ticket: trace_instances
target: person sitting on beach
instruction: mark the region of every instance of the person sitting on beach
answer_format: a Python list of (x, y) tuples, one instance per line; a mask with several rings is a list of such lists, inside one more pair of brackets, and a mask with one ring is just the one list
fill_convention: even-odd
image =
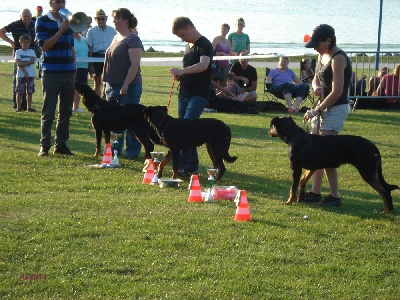
[(230, 98), (237, 101), (241, 101), (241, 102), (245, 101), (249, 94), (248, 92), (244, 92), (243, 94), (239, 86), (234, 81), (235, 77), (233, 74), (229, 74), (226, 76), (225, 85), (226, 85), (224, 89), (220, 89), (216, 94), (217, 97), (224, 98)]
[(350, 96), (354, 96), (356, 95), (355, 90), (357, 81), (358, 81), (357, 75), (354, 70), (353, 72), (352, 70), (352, 74), (350, 84), (349, 90)]
[(400, 94), (400, 83), (399, 85), (400, 79), (399, 73), (400, 69), (400, 64), (398, 64), (394, 69), (392, 74), (386, 74), (382, 79), (377, 89), (378, 93), (379, 94), (383, 94), (387, 96), (388, 96), (387, 101), (388, 105), (390, 109), (400, 109), (400, 98), (392, 98), (389, 96), (399, 96)]
[[(218, 112), (231, 113), (238, 113), (255, 114), (259, 113), (255, 106), (251, 104), (249, 105), (248, 103), (235, 100), (232, 97), (234, 96), (227, 88), (220, 85), (215, 81), (211, 79), (211, 88), (212, 86), (210, 97), (206, 108), (213, 109)], [(221, 92), (217, 97), (216, 92), (222, 91), (229, 97), (224, 98)]]
[[(221, 25), (221, 35), (218, 36), (213, 39), (212, 44), (214, 52), (216, 56), (229, 56), (231, 53), (231, 43), (226, 37), (231, 27), (227, 24), (225, 23)], [(223, 84), (223, 81), (229, 73), (230, 65), (228, 60), (217, 60), (212, 63), (215, 63), (218, 70), (220, 74), (220, 79), (218, 80), (221, 85)]]
[[(243, 100), (250, 103), (257, 101), (257, 95), (256, 91), (257, 87), (257, 82), (258, 78), (256, 69), (248, 63), (248, 59), (242, 58), (238, 60), (240, 61), (234, 63), (231, 68), (230, 71), (231, 74), (234, 75), (235, 82), (238, 84), (241, 89), (241, 93), (248, 93), (247, 97)], [(240, 56), (244, 56), (248, 55), (244, 52), (240, 52)]]
[[(382, 78), (388, 73), (388, 69), (387, 67), (383, 67), (379, 70), (378, 75), (379, 76), (374, 76), (370, 77), (369, 81), (368, 96), (377, 95), (378, 95), (377, 90)], [(382, 96), (386, 96), (384, 95), (379, 95)]]
[(349, 90), (350, 96), (366, 96), (367, 94), (365, 90), (366, 88), (366, 79), (365, 81), (366, 76), (364, 75), (363, 74), (361, 79), (358, 79), (358, 77), (355, 71), (353, 71), (352, 74)]
[[(287, 104), (289, 113), (299, 113), (299, 107), (305, 97), (306, 91), (306, 86), (302, 82), (296, 75), (293, 70), (288, 68), (289, 58), (285, 56), (279, 58), (278, 68), (271, 70), (265, 80), (265, 84), (272, 84), (274, 88), (277, 93), (282, 93), (285, 100)], [(296, 108), (292, 109), (292, 99), (294, 96), (296, 98), (295, 107)]]
[(315, 74), (312, 68), (312, 62), (310, 58), (308, 57), (303, 57), (301, 61), (301, 81), (302, 81), (310, 86), (311, 86), (314, 75)]

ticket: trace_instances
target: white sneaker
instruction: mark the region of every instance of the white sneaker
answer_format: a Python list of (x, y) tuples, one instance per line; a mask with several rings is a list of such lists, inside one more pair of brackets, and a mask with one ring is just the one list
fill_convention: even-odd
[(85, 111), (83, 109), (79, 107), (79, 108), (76, 109), (76, 112), (81, 113)]

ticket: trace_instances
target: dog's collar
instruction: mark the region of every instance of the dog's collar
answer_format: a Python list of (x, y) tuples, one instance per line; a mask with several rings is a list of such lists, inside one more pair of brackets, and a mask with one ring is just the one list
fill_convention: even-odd
[(166, 117), (164, 115), (164, 118), (160, 121), (158, 125), (155, 125), (153, 122), (149, 121), (149, 122), (152, 128), (153, 127), (156, 131), (164, 122)]
[(163, 137), (160, 133), (158, 129), (163, 123), (165, 119), (165, 116), (160, 122), (158, 126), (157, 126), (152, 122), (149, 120), (148, 121), (150, 125), (155, 131), (160, 139), (161, 143), (164, 139)]

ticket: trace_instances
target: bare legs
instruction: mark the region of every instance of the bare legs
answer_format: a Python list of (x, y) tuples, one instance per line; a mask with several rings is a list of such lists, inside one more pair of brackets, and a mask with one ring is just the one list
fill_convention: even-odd
[[(313, 174), (312, 179), (312, 187), (311, 191), (315, 194), (321, 194), (321, 187), (324, 174), (324, 170), (327, 178), (330, 189), (330, 193), (333, 197), (338, 198), (339, 198), (338, 187), (338, 176), (337, 169), (329, 168), (325, 168), (327, 169), (322, 170), (318, 170)], [(338, 132), (334, 131), (324, 130), (320, 129), (320, 134), (321, 136), (332, 135), (338, 135)], [(313, 131), (313, 134), (317, 134), (316, 131)]]
[[(283, 95), (286, 102), (289, 110), (293, 109), (292, 108), (292, 93), (287, 93)], [(295, 103), (295, 109), (298, 110), (300, 105), (303, 100), (303, 98), (301, 97), (297, 97)]]

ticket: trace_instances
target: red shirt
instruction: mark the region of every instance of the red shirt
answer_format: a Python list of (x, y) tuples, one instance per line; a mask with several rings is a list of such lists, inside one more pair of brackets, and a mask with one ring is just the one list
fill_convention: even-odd
[[(395, 76), (392, 74), (387, 74), (382, 78), (381, 85), (382, 88), (384, 93), (388, 96), (398, 96), (399, 94), (399, 86), (400, 76)], [(387, 103), (392, 103), (396, 102), (399, 98), (387, 98)]]

